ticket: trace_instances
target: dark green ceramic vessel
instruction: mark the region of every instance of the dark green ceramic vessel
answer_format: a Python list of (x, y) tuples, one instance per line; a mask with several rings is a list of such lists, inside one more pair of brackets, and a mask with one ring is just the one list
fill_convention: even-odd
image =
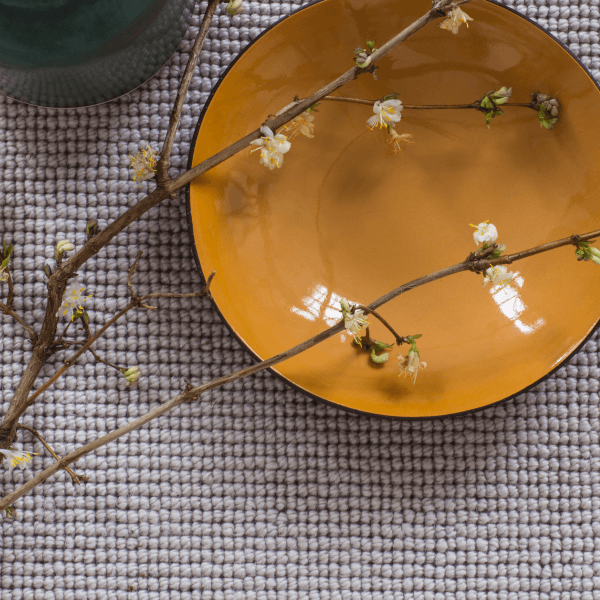
[(155, 74), (174, 52), (185, 33), (191, 17), (194, 0), (0, 0), (0, 90), (10, 97), (32, 104), (53, 107), (77, 107), (105, 102), (134, 89)]

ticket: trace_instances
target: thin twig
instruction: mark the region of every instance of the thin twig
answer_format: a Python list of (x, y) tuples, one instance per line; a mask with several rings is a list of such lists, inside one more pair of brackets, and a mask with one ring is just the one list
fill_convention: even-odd
[(5, 314), (9, 316), (13, 319), (24, 328), (27, 332), (33, 344), (35, 344), (37, 337), (33, 328), (26, 323), (15, 311), (11, 309), (4, 303), (0, 303), (0, 311)]
[[(49, 467), (0, 501), (0, 510), (4, 509), (45, 481), (64, 466), (72, 463), (87, 454), (125, 435), (164, 414), (184, 402), (199, 398), (205, 392), (267, 369), (307, 350), (330, 338), (344, 329), (344, 324), (342, 320), (335, 325), (304, 342), (271, 358), (231, 374), (219, 378), (200, 386), (191, 388), (187, 385), (184, 392), (129, 423), (72, 452), (60, 461)], [(600, 229), (586, 234), (572, 236), (493, 260), (467, 260), (402, 285), (369, 304), (367, 308), (374, 310), (393, 299), (415, 288), (457, 273), (502, 264), (508, 264), (544, 252), (564, 246), (577, 244), (600, 236)]]
[(354, 306), (356, 309), (360, 309), (376, 317), (392, 334), (395, 337), (397, 345), (400, 345), (405, 342), (405, 337), (398, 334), (394, 329), (378, 312), (373, 309), (361, 304), (358, 304)]
[[(60, 458), (52, 448), (45, 440), (41, 434), (36, 430), (23, 424), (19, 423), (18, 428), (31, 432), (34, 436), (38, 438), (39, 440), (53, 457), (57, 461), (60, 463), (62, 459)], [(76, 485), (89, 480), (89, 477), (79, 476), (72, 470), (66, 465), (62, 468), (71, 476), (74, 485)]]
[(176, 134), (182, 111), (189, 88), (200, 53), (207, 34), (210, 28), (211, 22), (215, 12), (221, 0), (209, 0), (209, 2), (193, 47), (183, 76), (178, 90), (175, 102), (171, 115), (167, 135), (161, 153), (161, 157), (157, 165), (157, 178), (160, 186), (166, 184), (169, 180), (168, 175), (170, 158)]
[[(12, 277), (9, 266), (3, 271), (6, 273), (7, 277), (8, 292), (6, 304), (0, 302), (0, 311), (5, 314), (11, 317), (26, 330), (29, 335), (31, 342), (35, 344), (37, 337), (33, 328), (26, 323), (14, 310), (14, 289)], [(0, 256), (5, 257), (0, 251)]]
[(120, 372), (122, 374), (125, 369), (126, 371), (126, 367), (120, 367), (104, 359), (97, 354), (92, 348), (88, 348), (88, 350), (93, 356), (96, 360), (98, 362), (105, 364), (110, 367)]
[[(425, 109), (429, 110), (436, 109), (469, 109), (482, 110), (479, 102), (473, 102), (475, 103), (463, 104), (442, 104), (420, 105), (411, 105), (403, 103), (402, 108), (405, 109)], [(328, 95), (321, 100), (342, 102), (349, 103), (372, 106), (377, 100), (373, 100), (340, 96), (334, 96)], [(502, 108), (507, 107), (523, 107), (536, 110), (532, 103), (521, 103), (509, 102), (502, 105)]]
[[(202, 291), (188, 294), (156, 293), (134, 298), (120, 311), (116, 314), (92, 336), (70, 357), (66, 360), (64, 365), (47, 381), (37, 390), (30, 395), (22, 409), (20, 415), (45, 391), (59, 379), (92, 345), (117, 321), (128, 312), (132, 309), (138, 306), (143, 306), (141, 301), (151, 298), (188, 298), (208, 296), (210, 293), (210, 285), (215, 274), (214, 271), (209, 278), (206, 285)], [(137, 259), (130, 271), (131, 275), (133, 270), (137, 263)]]

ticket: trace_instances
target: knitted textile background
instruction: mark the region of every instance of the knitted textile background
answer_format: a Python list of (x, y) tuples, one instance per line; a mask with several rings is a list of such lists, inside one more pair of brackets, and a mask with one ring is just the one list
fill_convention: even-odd
[[(74, 469), (91, 480), (76, 488), (62, 471), (16, 504), (16, 520), (0, 519), (0, 600), (109, 599), (361, 599), (473, 600), (600, 599), (600, 415), (597, 337), (593, 337), (571, 363), (530, 393), (472, 416), (425, 422), (394, 422), (355, 416), (319, 404), (291, 390), (269, 374), (261, 374), (221, 389), (80, 460)], [(51, 111), (0, 98), (0, 188), (1, 236), (15, 244), (14, 263), (18, 309), (30, 320), (43, 318), (45, 279), (41, 271), (57, 240), (65, 237), (83, 244), (85, 222), (96, 215), (104, 226), (145, 194), (130, 178), (127, 156), (145, 139), (157, 146), (167, 130), (169, 112), (206, 2), (202, 2), (180, 50), (155, 78), (125, 98), (85, 110)], [(42, 431), (57, 451), (63, 455), (140, 415), (182, 390), (185, 380), (205, 381), (251, 363), (206, 300), (159, 300), (160, 312), (132, 312), (97, 345), (108, 360), (126, 365), (141, 365), (144, 375), (135, 389), (109, 368), (81, 361), (26, 414), (23, 422)], [(145, 252), (135, 279), (139, 290), (195, 291), (200, 286), (187, 231), (183, 193), (132, 225), (80, 272), (91, 294), (93, 324), (105, 322), (127, 296), (125, 273), (140, 248)], [(213, 85), (228, 64), (252, 38), (300, 4), (253, 1), (246, 14), (230, 20), (222, 4), (207, 39), (185, 108), (172, 160), (173, 169), (184, 169), (196, 121)], [(506, 0), (566, 42), (598, 79), (600, 75), (599, 0), (531, 0), (519, 4)], [(2, 412), (6, 407), (28, 357), (23, 332), (2, 316), (1, 367)], [(21, 430), (18, 442), (39, 452), (26, 471), (0, 469), (0, 490), (3, 496), (53, 462), (39, 442)]]

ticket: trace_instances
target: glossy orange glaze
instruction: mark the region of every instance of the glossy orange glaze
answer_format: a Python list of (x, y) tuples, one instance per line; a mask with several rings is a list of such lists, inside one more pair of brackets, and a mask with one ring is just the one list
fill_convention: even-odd
[[(261, 358), (267, 358), (310, 337), (339, 320), (339, 297), (367, 304), (400, 284), (461, 261), (476, 248), (469, 223), (494, 222), (509, 253), (600, 226), (600, 123), (600, 93), (588, 75), (562, 47), (533, 24), (504, 8), (479, 0), (462, 7), (475, 20), (454, 35), (431, 23), (379, 62), (378, 81), (366, 74), (335, 94), (375, 99), (396, 90), (405, 104), (470, 102), (503, 85), (512, 86), (514, 102), (529, 102), (532, 90), (557, 96), (564, 107), (560, 123), (551, 132), (540, 128), (535, 111), (524, 108), (509, 108), (486, 129), (483, 116), (475, 111), (405, 110), (396, 131), (412, 134), (414, 143), (393, 156), (382, 131), (368, 131), (366, 121), (373, 113), (369, 106), (324, 102), (316, 113), (314, 139), (296, 138), (281, 168), (271, 171), (259, 164), (258, 153), (242, 152), (193, 182), (190, 192), (194, 237), (203, 272), (218, 271), (211, 288), (216, 304), (237, 335)], [(482, 290), (482, 277), (468, 272), (416, 289), (382, 307), (381, 312), (402, 335), (422, 333), (418, 348), (429, 367), (420, 373), (416, 385), (398, 375), (395, 349), (387, 365), (375, 366), (366, 354), (354, 349), (344, 333), (275, 368), (280, 374), (310, 393), (342, 406), (370, 413), (402, 417), (430, 417), (476, 409), (513, 395), (547, 374), (579, 345), (600, 317), (600, 269), (590, 263), (577, 263), (571, 246), (519, 262), (511, 268), (519, 273), (514, 289)], [(194, 148), (194, 165), (243, 136), (298, 95), (305, 97), (352, 66), (352, 50), (372, 38), (380, 45), (429, 9), (430, 0), (325, 0), (276, 25), (246, 51), (223, 80), (208, 107)], [(391, 343), (391, 335), (376, 321), (372, 328), (374, 337)]]

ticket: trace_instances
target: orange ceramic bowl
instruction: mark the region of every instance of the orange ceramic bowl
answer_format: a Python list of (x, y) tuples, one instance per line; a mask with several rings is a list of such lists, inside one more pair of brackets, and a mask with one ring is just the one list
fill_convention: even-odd
[[(395, 156), (381, 131), (369, 131), (365, 122), (373, 113), (369, 106), (323, 102), (315, 115), (314, 139), (295, 138), (281, 169), (269, 170), (247, 149), (195, 180), (189, 188), (189, 216), (198, 259), (203, 273), (217, 272), (211, 288), (215, 304), (235, 336), (257, 357), (265, 360), (340, 321), (339, 298), (366, 304), (399, 285), (463, 260), (475, 247), (469, 223), (493, 222), (508, 253), (600, 227), (600, 122), (600, 92), (588, 72), (557, 40), (516, 12), (486, 0), (474, 0), (463, 8), (474, 20), (455, 35), (431, 23), (380, 61), (377, 80), (365, 74), (335, 93), (372, 100), (397, 91), (405, 104), (467, 103), (502, 85), (513, 86), (513, 102), (528, 102), (534, 90), (556, 96), (562, 104), (561, 122), (551, 131), (541, 128), (534, 110), (514, 107), (486, 127), (483, 115), (473, 110), (405, 110), (396, 131), (412, 134), (414, 143)], [(420, 333), (419, 349), (428, 366), (414, 383), (398, 376), (396, 353), (384, 366), (372, 364), (367, 354), (353, 347), (346, 332), (276, 367), (275, 373), (307, 394), (349, 410), (400, 418), (428, 418), (467, 412), (494, 404), (529, 388), (561, 365), (588, 338), (600, 317), (600, 269), (591, 263), (577, 263), (572, 246), (516, 263), (514, 288), (482, 289), (482, 276), (465, 272), (409, 292), (381, 308), (381, 313), (403, 335)], [(306, 97), (347, 70), (352, 64), (353, 49), (369, 39), (380, 45), (428, 10), (431, 0), (322, 0), (279, 22), (251, 44), (225, 73), (204, 110), (194, 139), (190, 165), (198, 163), (251, 131), (297, 96)], [(373, 337), (390, 343), (393, 337), (376, 321), (372, 327)]]

